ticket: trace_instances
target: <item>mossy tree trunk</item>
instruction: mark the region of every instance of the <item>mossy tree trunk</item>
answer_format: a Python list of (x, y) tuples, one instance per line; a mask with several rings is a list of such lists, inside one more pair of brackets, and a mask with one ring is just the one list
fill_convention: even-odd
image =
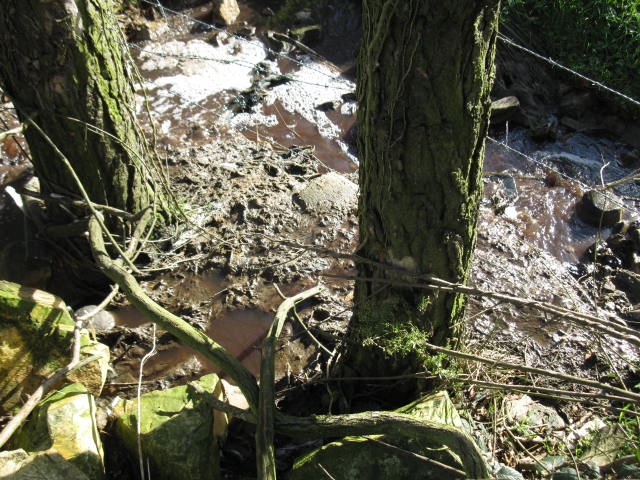
[[(112, 8), (112, 0), (4, 0), (0, 9), (0, 84), (13, 101), (22, 120), (32, 119), (68, 159), (92, 202), (121, 209), (134, 214), (157, 202), (154, 169), (155, 157), (136, 120), (136, 109), (130, 58)], [(40, 181), (42, 194), (55, 193), (81, 199), (77, 183), (43, 134), (33, 127), (28, 126), (25, 135), (29, 145), (36, 174)], [(56, 221), (70, 220), (63, 217)]]
[(374, 262), (359, 264), (359, 280), (356, 286), (356, 309), (349, 336), (350, 343), (345, 365), (361, 376), (397, 375), (420, 368), (427, 354), (419, 345), (430, 342), (440, 345), (456, 344), (463, 332), (464, 299), (461, 295), (408, 287), (394, 283), (412, 282), (415, 275), (429, 274), (454, 282), (466, 282), (476, 239), (475, 229), (482, 188), (482, 171), (485, 137), (488, 125), (499, 0), (363, 0), (363, 36), (358, 73), (360, 173), (360, 255)]

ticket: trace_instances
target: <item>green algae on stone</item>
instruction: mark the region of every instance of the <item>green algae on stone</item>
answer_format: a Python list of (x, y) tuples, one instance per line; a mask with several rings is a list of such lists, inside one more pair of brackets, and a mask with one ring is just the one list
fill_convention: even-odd
[[(152, 478), (159, 480), (181, 479), (200, 480), (216, 480), (220, 478), (219, 463), (218, 436), (214, 432), (220, 432), (226, 424), (226, 417), (219, 415), (200, 397), (187, 386), (179, 386), (170, 389), (150, 392), (141, 396), (141, 417), (140, 428), (143, 456), (148, 459), (151, 466)], [(137, 425), (138, 400), (123, 400), (116, 408), (116, 432), (132, 455), (138, 456)], [(211, 374), (201, 378), (199, 382), (203, 389), (219, 398), (222, 396), (222, 386), (217, 375)]]
[[(19, 406), (21, 398), (32, 393), (44, 378), (48, 377), (71, 361), (71, 348), (75, 324), (62, 299), (45, 291), (29, 288), (12, 282), (0, 281), (0, 413), (6, 413)], [(109, 358), (109, 352), (106, 346), (92, 341), (85, 330), (81, 335), (81, 358), (97, 354), (100, 358), (68, 374), (70, 381), (83, 383), (93, 395), (99, 395), (105, 380)]]
[[(303, 480), (316, 477), (325, 479), (326, 473), (337, 479), (350, 478), (362, 478), (384, 480), (407, 478), (414, 480), (440, 478), (466, 478), (469, 473), (464, 471), (462, 457), (474, 453), (466, 451), (456, 451), (441, 444), (430, 443), (423, 438), (402, 437), (386, 435), (370, 435), (365, 437), (359, 436), (347, 437), (324, 446), (302, 457), (295, 462), (288, 480)], [(462, 423), (459, 415), (446, 392), (438, 392), (398, 410), (399, 413), (409, 414), (428, 422), (441, 424), (445, 427), (462, 429)], [(480, 453), (476, 452), (475, 457), (480, 458)]]
[(31, 453), (54, 451), (81, 471), (89, 478), (99, 480), (104, 478), (104, 455), (95, 416), (96, 408), (93, 396), (88, 392), (86, 386), (77, 383), (66, 386), (55, 392), (39, 404), (30, 415), (30, 419), (17, 434), (14, 440), (15, 445)]

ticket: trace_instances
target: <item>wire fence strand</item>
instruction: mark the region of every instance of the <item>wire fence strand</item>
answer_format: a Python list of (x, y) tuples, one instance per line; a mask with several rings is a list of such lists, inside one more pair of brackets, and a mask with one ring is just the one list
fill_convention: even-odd
[(565, 66), (549, 57), (547, 57), (519, 44), (502, 34), (498, 34), (498, 38), (506, 44), (521, 50), (522, 51), (555, 67), (560, 69), (588, 82), (599, 89), (606, 91), (623, 99), (637, 106), (640, 106), (640, 101), (637, 100), (629, 96), (598, 81), (584, 75), (570, 68)]

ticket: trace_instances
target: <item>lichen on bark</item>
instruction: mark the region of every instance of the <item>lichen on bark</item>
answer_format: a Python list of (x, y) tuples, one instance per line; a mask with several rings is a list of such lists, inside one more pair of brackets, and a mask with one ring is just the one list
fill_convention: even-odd
[(6, 0), (0, 13), (0, 84), (13, 101), (21, 119), (35, 121), (48, 138), (34, 128), (27, 128), (25, 134), (43, 194), (55, 193), (81, 198), (78, 184), (49, 143), (54, 143), (69, 161), (93, 203), (108, 205), (134, 214), (153, 204), (165, 206), (155, 179), (159, 178), (155, 153), (138, 124), (131, 63), (125, 41), (113, 12), (111, 0), (52, 0), (48, 2), (33, 0)]

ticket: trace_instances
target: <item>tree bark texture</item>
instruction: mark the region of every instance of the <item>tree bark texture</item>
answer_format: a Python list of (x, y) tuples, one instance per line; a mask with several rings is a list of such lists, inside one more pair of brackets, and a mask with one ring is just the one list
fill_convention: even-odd
[[(153, 203), (155, 189), (150, 171), (155, 162), (155, 158), (137, 122), (135, 115), (135, 100), (130, 59), (125, 42), (113, 12), (111, 0), (5, 0), (0, 11), (0, 83), (11, 98), (22, 120), (32, 119), (68, 159), (92, 201), (136, 213)], [(62, 194), (81, 199), (77, 183), (42, 134), (31, 126), (25, 132), (42, 192)]]
[(348, 363), (358, 374), (373, 375), (399, 374), (415, 367), (420, 358), (420, 344), (426, 341), (441, 345), (456, 341), (463, 332), (463, 295), (393, 285), (394, 281), (408, 282), (416, 275), (428, 274), (457, 283), (466, 282), (476, 238), (475, 230), (482, 185), (484, 141), (488, 125), (499, 0), (363, 0), (363, 39), (360, 53), (358, 74), (360, 177), (360, 255), (373, 262), (358, 265), (360, 279), (356, 286), (356, 312), (351, 329)]

